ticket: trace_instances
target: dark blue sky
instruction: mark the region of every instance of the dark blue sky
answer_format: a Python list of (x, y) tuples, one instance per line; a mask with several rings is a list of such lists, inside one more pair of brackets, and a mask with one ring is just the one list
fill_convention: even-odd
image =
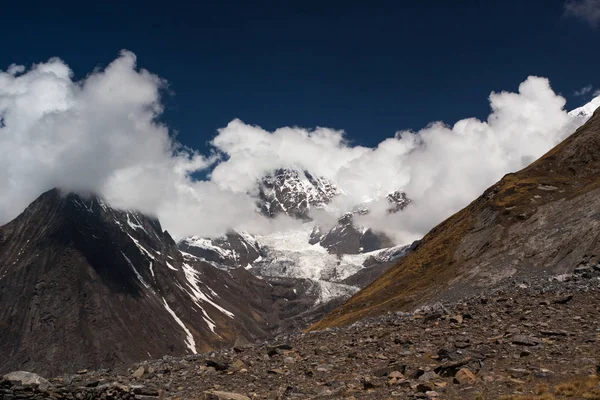
[(326, 126), (345, 130), (354, 142), (372, 146), (400, 129), (417, 129), (436, 119), (451, 123), (466, 116), (486, 117), (489, 112), (487, 97), (491, 90), (516, 90), (519, 83), (532, 74), (550, 78), (554, 90), (567, 97), (571, 109), (590, 99), (572, 96), (574, 91), (587, 84), (599, 84), (596, 75), (600, 59), (597, 47), (600, 32), (573, 18), (563, 16), (563, 0), (521, 1), (393, 1), (250, 2), (222, 1), (200, 2), (187, 1), (25, 2), (3, 2), (0, 20), (1, 70), (13, 63), (29, 65), (57, 55), (67, 62), (79, 78), (114, 59), (121, 48), (136, 52), (139, 65), (168, 80), (173, 94), (167, 96), (166, 122), (180, 132), (179, 141), (199, 149), (234, 117), (270, 129), (286, 125)]

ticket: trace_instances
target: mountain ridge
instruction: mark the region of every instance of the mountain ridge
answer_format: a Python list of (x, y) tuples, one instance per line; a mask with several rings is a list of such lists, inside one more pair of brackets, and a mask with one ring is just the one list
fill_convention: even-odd
[(277, 313), (272, 311), (275, 300), (283, 297), (266, 283), (240, 268), (226, 272), (217, 269), (192, 257), (182, 255), (170, 235), (161, 228), (159, 221), (131, 211), (116, 210), (94, 197), (85, 198), (72, 194), (62, 195), (55, 189), (43, 194), (18, 217), (0, 229), (0, 370), (21, 368), (50, 373), (91, 367), (113, 367), (154, 356), (191, 354), (238, 342), (247, 342), (268, 336), (268, 321), (277, 322)]

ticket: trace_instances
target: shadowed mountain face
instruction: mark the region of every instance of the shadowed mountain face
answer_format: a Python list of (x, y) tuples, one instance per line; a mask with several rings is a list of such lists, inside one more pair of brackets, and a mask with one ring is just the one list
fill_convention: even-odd
[(114, 210), (97, 198), (86, 199), (76, 195), (63, 196), (55, 189), (42, 195), (12, 222), (0, 228), (0, 372), (22, 369), (51, 374), (92, 367), (112, 367), (166, 354), (181, 355), (204, 351), (238, 342), (252, 341), (269, 335), (270, 323), (276, 326), (278, 321), (277, 302), (283, 302), (286, 292), (280, 288), (275, 288), (240, 268), (228, 272), (217, 269), (192, 256), (183, 256), (167, 232), (163, 232), (159, 222), (135, 212)]
[(577, 265), (598, 261), (600, 257), (600, 112), (596, 112), (588, 122), (568, 138), (530, 166), (516, 173), (507, 175), (468, 206), (434, 228), (423, 238), (418, 247), (366, 288), (311, 328), (316, 329), (348, 324), (364, 317), (383, 313), (392, 310), (406, 310), (441, 299), (450, 300), (487, 288), (509, 278), (543, 277), (572, 271)]
[(75, 194), (62, 195), (57, 189), (43, 194), (12, 222), (0, 228), (0, 373), (16, 370), (27, 370), (49, 375), (89, 368), (117, 367), (145, 359), (173, 355), (179, 356), (261, 340), (276, 334), (304, 328), (340, 304), (347, 290), (353, 292), (370, 281), (394, 259), (404, 254), (400, 248), (371, 257), (370, 264), (353, 277), (352, 286), (342, 283), (322, 282), (300, 277), (276, 276), (258, 277), (245, 268), (260, 257), (260, 248), (254, 237), (235, 231), (212, 241), (196, 238), (180, 249), (158, 221), (133, 211), (117, 210), (95, 197), (86, 198)]

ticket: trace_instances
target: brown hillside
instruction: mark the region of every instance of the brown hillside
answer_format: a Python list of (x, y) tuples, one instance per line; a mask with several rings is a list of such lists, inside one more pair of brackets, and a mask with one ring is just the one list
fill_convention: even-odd
[(388, 311), (405, 310), (441, 299), (450, 300), (490, 286), (508, 277), (546, 276), (570, 271), (583, 261), (597, 261), (600, 257), (600, 145), (600, 112), (596, 112), (590, 120), (573, 134), (530, 166), (514, 174), (508, 174), (469, 205), (434, 228), (425, 236), (417, 249), (367, 287), (310, 328), (315, 330), (348, 324), (365, 317), (381, 314)]

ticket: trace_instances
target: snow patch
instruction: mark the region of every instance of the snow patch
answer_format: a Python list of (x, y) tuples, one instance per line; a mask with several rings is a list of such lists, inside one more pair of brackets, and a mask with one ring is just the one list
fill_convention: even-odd
[(133, 270), (137, 277), (144, 286), (148, 289), (150, 289), (150, 285), (146, 282), (138, 271), (133, 264), (129, 258), (121, 251), (121, 253), (129, 265)]
[(208, 298), (201, 290), (198, 284), (199, 281), (198, 276), (198, 272), (191, 266), (189, 264), (183, 263), (183, 270), (187, 281), (188, 281), (190, 289), (192, 292), (192, 297), (197, 305), (201, 307), (199, 302), (202, 301), (208, 303), (221, 312), (230, 318), (234, 319), (234, 314), (217, 304), (213, 301)]
[(152, 260), (155, 260), (155, 257), (138, 242), (140, 241), (137, 240), (132, 236), (128, 233), (127, 234), (136, 245), (140, 251)]
[(195, 247), (211, 251), (216, 252), (220, 257), (228, 259), (235, 259), (237, 254), (232, 250), (227, 250), (222, 248), (218, 246), (213, 245), (212, 240), (196, 236), (192, 236), (183, 240), (185, 244), (191, 247)]
[(167, 260), (166, 263), (166, 264), (168, 268), (172, 270), (177, 271), (177, 269), (171, 265)]
[(147, 232), (135, 215), (134, 213), (133, 217), (136, 219), (137, 223), (132, 222), (130, 219), (130, 213), (128, 212), (126, 212), (127, 222), (128, 225), (135, 230), (139, 229), (147, 233)]
[(181, 320), (169, 306), (167, 302), (163, 297), (162, 299), (164, 303), (165, 308), (171, 315), (174, 318), (178, 325), (180, 325), (186, 334), (186, 339), (185, 343), (188, 348), (193, 354), (197, 354), (197, 352), (194, 338), (189, 330)]

